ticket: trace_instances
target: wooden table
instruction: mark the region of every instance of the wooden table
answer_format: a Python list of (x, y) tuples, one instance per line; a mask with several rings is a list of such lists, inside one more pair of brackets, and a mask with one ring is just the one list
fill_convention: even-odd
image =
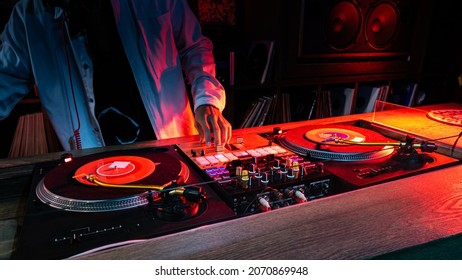
[[(152, 239), (139, 243), (78, 257), (84, 259), (364, 259), (461, 233), (462, 229), (462, 164), (435, 171), (309, 202), (269, 212), (222, 222)], [(24, 194), (33, 166), (38, 162), (59, 158), (60, 153), (26, 159), (8, 160), (0, 160), (0, 225), (1, 229), (0, 250), (0, 258), (9, 258), (14, 247), (14, 243), (23, 213)], [(141, 143), (135, 145), (76, 151), (74, 157), (112, 149), (125, 149), (137, 147), (195, 142), (197, 137), (180, 138)], [(371, 120), (371, 114), (364, 114), (285, 124), (280, 125), (284, 130), (307, 124), (325, 124), (356, 119)], [(251, 134), (271, 131), (274, 126), (237, 130), (233, 131), (233, 142), (238, 137), (246, 137)], [(456, 148), (458, 155), (461, 150), (460, 142)]]

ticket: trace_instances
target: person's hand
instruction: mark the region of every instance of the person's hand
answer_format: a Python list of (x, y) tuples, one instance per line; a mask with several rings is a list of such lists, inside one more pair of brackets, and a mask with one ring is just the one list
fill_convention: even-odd
[(217, 146), (228, 144), (231, 138), (232, 132), (232, 127), (230, 123), (224, 118), (222, 114), (218, 109), (213, 106), (209, 105), (204, 105), (197, 108), (195, 112), (195, 126), (199, 133), (201, 143), (206, 143), (207, 146), (210, 146), (213, 133), (214, 145)]

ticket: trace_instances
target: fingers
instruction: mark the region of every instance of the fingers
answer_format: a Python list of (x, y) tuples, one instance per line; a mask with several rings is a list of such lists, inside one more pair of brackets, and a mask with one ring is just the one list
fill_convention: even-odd
[(211, 125), (212, 132), (214, 137), (214, 144), (217, 146), (225, 145), (229, 143), (231, 139), (232, 133), (232, 128), (229, 122), (220, 114), (220, 115), (216, 116), (216, 115), (212, 118), (214, 119), (210, 121)]
[(196, 118), (196, 120), (195, 124), (197, 129), (199, 133), (200, 139), (200, 143), (204, 143), (208, 146), (212, 145), (211, 144), (211, 129), (209, 125), (209, 123), (206, 119), (207, 117), (205, 116), (203, 116), (199, 118)]
[(196, 119), (195, 125), (199, 133), (201, 143), (205, 142), (208, 147), (211, 144), (212, 134), (214, 139), (214, 145), (219, 146), (224, 145), (229, 143), (232, 135), (232, 127), (228, 121), (226, 120), (218, 109), (212, 106), (206, 106), (208, 105), (197, 108), (195, 117)]
[(199, 124), (197, 120), (196, 120), (194, 124), (199, 134), (200, 140), (199, 140), (201, 144), (205, 143), (205, 139), (204, 130), (202, 129), (202, 125)]
[(218, 121), (215, 115), (209, 115), (208, 118), (208, 122), (210, 123), (211, 131), (208, 131), (209, 135), (212, 131), (213, 132), (214, 140), (214, 144), (217, 148), (217, 146), (221, 146), (222, 141), (221, 136), (221, 129), (218, 123)]
[[(222, 115), (220, 119), (219, 117), (217, 121), (218, 125), (218, 129), (216, 129), (220, 131), (220, 134), (221, 144), (224, 145), (229, 143), (231, 139), (232, 133), (232, 127), (230, 123), (229, 123)], [(214, 131), (214, 135), (216, 135), (215, 133)]]
[(211, 114), (210, 106), (201, 106), (196, 110), (195, 117), (195, 125), (197, 130), (198, 130), (200, 138), (200, 143), (204, 143), (208, 146), (212, 145), (211, 144), (211, 128), (209, 123), (210, 123), (209, 119)]

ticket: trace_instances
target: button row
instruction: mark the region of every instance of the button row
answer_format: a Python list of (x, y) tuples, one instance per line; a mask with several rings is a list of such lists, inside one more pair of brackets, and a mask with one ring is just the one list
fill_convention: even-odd
[(284, 154), (288, 151), (279, 146), (266, 147), (248, 150), (246, 151), (234, 151), (229, 153), (217, 154), (213, 155), (196, 157), (195, 159), (199, 165), (204, 167), (207, 166), (222, 163), (224, 163), (239, 159), (241, 157), (251, 156), (256, 157), (264, 156), (272, 154), (275, 155), (280, 154)]

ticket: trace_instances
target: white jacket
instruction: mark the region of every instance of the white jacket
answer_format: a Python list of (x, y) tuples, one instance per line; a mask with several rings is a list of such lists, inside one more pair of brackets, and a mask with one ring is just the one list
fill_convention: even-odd
[[(223, 111), (225, 104), (225, 90), (215, 78), (215, 64), (212, 52), (212, 43), (200, 33), (200, 25), (188, 6), (186, 0), (111, 0), (120, 36), (130, 64), (144, 104), (156, 135), (160, 139), (195, 134), (194, 119), (184, 82), (183, 69), (190, 84), (195, 109), (200, 105), (210, 104)], [(22, 0), (14, 8), (12, 14), (0, 38), (0, 120), (5, 118), (22, 98), (29, 93), (32, 86), (36, 84), (41, 102), (65, 150), (75, 149), (74, 132), (80, 124), (80, 135), (82, 148), (105, 146), (94, 112), (95, 108), (92, 75), (92, 65), (83, 36), (69, 37), (64, 11), (60, 8), (43, 7), (42, 1), (32, 0)], [(66, 59), (66, 45), (70, 58)], [(74, 98), (72, 94), (70, 76), (72, 80)]]

